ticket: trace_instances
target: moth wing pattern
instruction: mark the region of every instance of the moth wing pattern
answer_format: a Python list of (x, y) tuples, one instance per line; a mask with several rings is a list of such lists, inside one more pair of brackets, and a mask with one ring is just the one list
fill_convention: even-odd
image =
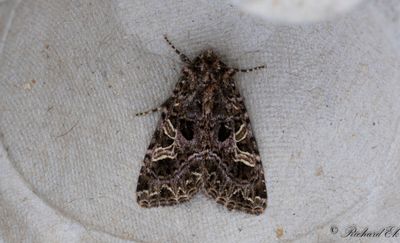
[(264, 68), (260, 66), (248, 69), (229, 68), (211, 49), (203, 52), (192, 61), (183, 54), (165, 37), (168, 43), (187, 65), (183, 67), (181, 78), (177, 84), (171, 97), (159, 108), (137, 114), (144, 115), (154, 111), (161, 111), (161, 116), (145, 156), (138, 180), (137, 189), (137, 201), (141, 207), (152, 207), (172, 205), (189, 200), (200, 190), (229, 209), (235, 209), (253, 214), (261, 214), (267, 206), (267, 194), (263, 168), (256, 142), (243, 99), (235, 86), (233, 75), (238, 72), (248, 72)]
[(259, 214), (263, 212), (267, 205), (267, 194), (264, 173), (257, 145), (246, 109), (242, 97), (236, 89), (232, 79), (228, 86), (223, 88), (224, 92), (221, 92), (220, 97), (221, 104), (216, 104), (216, 114), (223, 114), (218, 120), (214, 129), (215, 138), (212, 141), (213, 154), (217, 155), (209, 158), (204, 162), (205, 170), (203, 175), (205, 192), (219, 203), (224, 205), (229, 209), (236, 209), (253, 214)]
[(163, 104), (161, 108), (161, 116), (145, 156), (138, 180), (137, 189), (137, 200), (140, 206), (145, 207), (167, 206), (172, 205), (189, 200), (200, 188), (201, 178), (201, 174), (199, 162), (188, 158), (191, 153), (192, 148), (186, 145), (184, 149), (178, 142), (183, 139), (181, 134), (177, 128), (182, 123), (177, 115), (172, 111), (175, 98), (173, 96)]

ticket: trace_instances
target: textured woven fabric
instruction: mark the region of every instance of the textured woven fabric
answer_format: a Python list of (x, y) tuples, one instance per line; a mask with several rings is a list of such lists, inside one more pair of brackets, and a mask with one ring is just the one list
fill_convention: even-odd
[[(400, 168), (399, 116), (400, 112), (400, 7), (397, 1), (368, 1), (352, 11), (325, 22), (302, 25), (286, 25), (270, 22), (241, 12), (224, 1), (141, 1), (50, 1), (1, 1), (0, 126), (2, 147), (0, 151), (0, 236), (4, 242), (271, 242), (281, 239), (299, 242), (326, 242), (343, 241), (341, 234), (349, 224), (377, 229), (399, 223), (400, 209), (398, 189)], [(184, 204), (172, 207), (144, 209), (137, 206), (135, 191), (142, 160), (160, 114), (136, 117), (135, 113), (158, 106), (169, 96), (179, 77), (182, 63), (162, 38), (165, 33), (188, 57), (195, 57), (202, 49), (213, 48), (229, 66), (243, 68), (266, 64), (268, 69), (236, 76), (236, 82), (244, 98), (260, 150), (266, 175), (269, 199), (266, 212), (259, 216), (229, 211), (201, 194)], [(364, 242), (387, 241), (383, 236), (378, 239), (360, 239)], [(333, 225), (338, 227), (338, 234), (330, 233)]]

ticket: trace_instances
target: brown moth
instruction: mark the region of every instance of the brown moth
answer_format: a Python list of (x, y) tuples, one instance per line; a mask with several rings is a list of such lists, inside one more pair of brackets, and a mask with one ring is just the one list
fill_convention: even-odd
[(161, 111), (161, 117), (145, 156), (137, 184), (137, 203), (143, 207), (152, 207), (172, 205), (190, 200), (197, 192), (201, 191), (229, 209), (235, 209), (254, 214), (261, 214), (266, 207), (267, 194), (263, 168), (255, 139), (242, 97), (236, 88), (233, 77), (236, 72), (248, 72), (263, 68), (264, 66), (247, 69), (241, 69), (231, 68), (224, 64), (212, 50), (204, 51), (192, 61), (173, 46), (171, 42), (165, 37), (167, 42), (187, 65), (182, 70), (182, 75), (171, 96), (159, 108), (136, 114), (143, 115), (156, 111)]

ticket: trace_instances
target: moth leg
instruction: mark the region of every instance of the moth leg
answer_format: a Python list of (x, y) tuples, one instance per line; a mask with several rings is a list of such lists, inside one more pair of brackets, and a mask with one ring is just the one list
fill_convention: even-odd
[(171, 47), (179, 56), (183, 62), (190, 64), (191, 62), (191, 60), (184, 54), (177, 49), (167, 37), (168, 36), (164, 35), (164, 38)]
[(152, 113), (160, 111), (162, 109), (161, 105), (160, 107), (155, 108), (142, 112), (136, 113), (135, 116), (144, 116), (149, 114)]
[(260, 65), (262, 66), (259, 66), (251, 68), (244, 69), (234, 68), (232, 69), (236, 72), (245, 72), (245, 73), (254, 71), (265, 68), (267, 67), (264, 65)]

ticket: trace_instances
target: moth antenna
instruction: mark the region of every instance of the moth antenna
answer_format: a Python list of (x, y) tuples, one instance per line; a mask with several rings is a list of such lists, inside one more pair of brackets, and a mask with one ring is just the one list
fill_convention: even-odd
[(167, 37), (168, 36), (164, 35), (164, 38), (169, 45), (179, 56), (182, 61), (189, 64), (191, 63), (191, 61), (187, 56), (177, 49)]
[(260, 65), (262, 66), (259, 66), (251, 68), (246, 69), (232, 68), (237, 72), (244, 72), (246, 73), (254, 71), (261, 69), (263, 69), (267, 67), (264, 65)]
[(151, 113), (157, 112), (161, 110), (161, 107), (157, 107), (157, 108), (152, 109), (142, 112), (136, 113), (135, 116), (143, 116), (147, 115)]

